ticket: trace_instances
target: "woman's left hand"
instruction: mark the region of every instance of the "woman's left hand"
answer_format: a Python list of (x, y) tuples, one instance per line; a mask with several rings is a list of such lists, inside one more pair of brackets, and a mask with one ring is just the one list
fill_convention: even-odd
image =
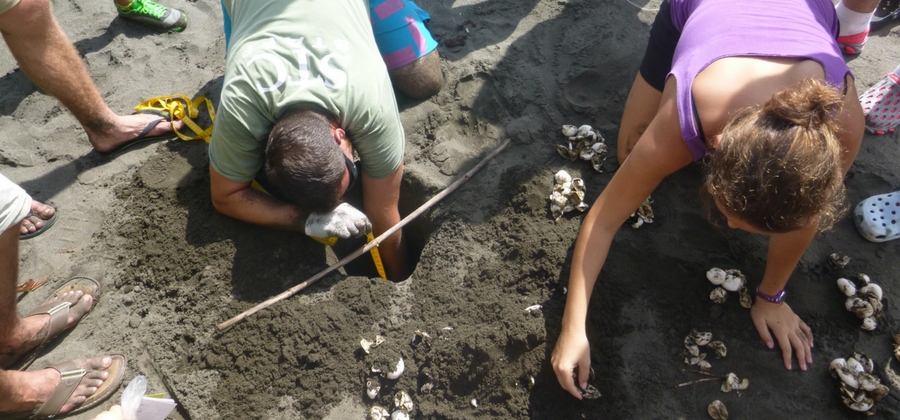
[(751, 316), (760, 336), (770, 349), (774, 348), (773, 335), (781, 348), (785, 366), (789, 371), (792, 367), (792, 350), (795, 351), (801, 370), (807, 370), (807, 363), (812, 363), (811, 350), (813, 346), (813, 337), (810, 329), (791, 309), (787, 303), (777, 304), (757, 299), (751, 309)]

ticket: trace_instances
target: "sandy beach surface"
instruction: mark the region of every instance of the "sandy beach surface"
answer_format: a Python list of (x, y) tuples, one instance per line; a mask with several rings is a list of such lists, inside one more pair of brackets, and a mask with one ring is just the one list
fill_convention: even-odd
[[(366, 258), (220, 333), (216, 325), (318, 273), (337, 260), (335, 253), (305, 236), (249, 225), (218, 214), (210, 203), (207, 149), (203, 142), (161, 141), (106, 157), (93, 152), (79, 123), (55, 100), (33, 85), (5, 49), (0, 54), (0, 170), (38, 199), (56, 205), (60, 219), (48, 233), (21, 244), (21, 281), (51, 277), (48, 285), (21, 298), (19, 311), (25, 313), (72, 276), (96, 277), (105, 288), (94, 312), (42, 354), (35, 366), (118, 351), (129, 357), (127, 378), (147, 375), (151, 391), (165, 393), (180, 404), (172, 419), (362, 419), (374, 404), (391, 407), (394, 394), (405, 390), (415, 403), (413, 418), (486, 419), (707, 418), (707, 404), (719, 398), (735, 419), (863, 418), (843, 406), (828, 361), (861, 352), (873, 358), (880, 378), (892, 355), (891, 332), (900, 330), (900, 313), (893, 307), (900, 297), (900, 240), (876, 245), (861, 238), (849, 216), (813, 241), (787, 286), (789, 303), (815, 334), (814, 362), (807, 372), (784, 370), (780, 352), (767, 349), (734, 294), (722, 305), (711, 304), (705, 271), (712, 267), (740, 269), (755, 288), (765, 269), (766, 238), (711, 225), (698, 195), (700, 166), (691, 166), (667, 178), (653, 195), (654, 223), (620, 230), (594, 293), (588, 322), (593, 374), (590, 382), (603, 397), (578, 402), (560, 388), (548, 362), (559, 333), (572, 250), (583, 215), (571, 212), (554, 222), (547, 202), (556, 172), (563, 169), (585, 180), (589, 204), (601, 193), (615, 167), (615, 140), (624, 102), (639, 65), (659, 0), (419, 0), (431, 16), (446, 82), (441, 94), (422, 102), (399, 99), (407, 141), (401, 207), (408, 213), (445, 188), (506, 139), (512, 143), (463, 186), (405, 229), (422, 253), (413, 276), (397, 284), (374, 278)], [(101, 94), (116, 112), (128, 113), (141, 101), (161, 95), (207, 96), (217, 104), (225, 68), (220, 4), (212, 0), (166, 0), (165, 4), (185, 10), (190, 20), (185, 33), (160, 34), (117, 18), (111, 0), (53, 0), (55, 14), (80, 53)], [(897, 137), (867, 135), (847, 180), (849, 202), (900, 189), (900, 144)], [(710, 358), (712, 375), (736, 374), (751, 381), (745, 391), (722, 393), (719, 380), (678, 385), (707, 378), (682, 362), (683, 338), (695, 327), (729, 346), (725, 359)], [(860, 93), (900, 63), (900, 25), (874, 31), (862, 55), (850, 61)], [(845, 306), (835, 279), (865, 273), (885, 289), (885, 309), (876, 331), (866, 333)], [(607, 139), (612, 153), (602, 174), (583, 161), (569, 162), (557, 154), (562, 124), (591, 124)], [(893, 388), (873, 418), (900, 418), (899, 391)], [(402, 356), (406, 372), (396, 381), (371, 375), (372, 366), (386, 371)], [(843, 272), (828, 268), (825, 259), (835, 251), (852, 258)], [(386, 342), (366, 355), (358, 342), (382, 335)], [(375, 378), (383, 387), (374, 401), (366, 397), (366, 380)], [(120, 398), (114, 399), (72, 419), (88, 420)], [(356, 249), (360, 243), (346, 243), (337, 252)]]

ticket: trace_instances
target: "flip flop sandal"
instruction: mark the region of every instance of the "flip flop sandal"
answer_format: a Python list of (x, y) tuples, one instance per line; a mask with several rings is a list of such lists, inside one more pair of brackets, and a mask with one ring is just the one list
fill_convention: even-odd
[(854, 220), (861, 235), (868, 240), (874, 242), (883, 242), (892, 240), (900, 237), (900, 190), (892, 193), (877, 195), (864, 200), (857, 205), (854, 211)]
[(866, 130), (872, 133), (880, 135), (894, 132), (895, 128), (900, 124), (900, 77), (890, 72), (884, 79), (871, 87), (862, 94), (859, 99), (865, 115)]
[[(167, 120), (167, 117), (164, 116), (160, 118), (150, 122), (136, 137), (126, 142), (107, 152), (98, 152), (105, 155), (117, 153), (136, 145), (151, 141), (171, 139), (175, 138), (175, 134), (171, 133), (155, 136), (147, 136), (147, 134), (155, 128), (159, 124)], [(155, 112), (140, 112), (150, 114), (161, 115)]]
[[(22, 240), (33, 238), (40, 235), (50, 229), (55, 223), (57, 219), (58, 212), (54, 211), (53, 217), (52, 215), (50, 219), (43, 220), (44, 224), (39, 228), (32, 232), (20, 234), (19, 239)], [(26, 217), (35, 217), (40, 218), (40, 216), (34, 212), (30, 212)]]
[[(45, 346), (60, 334), (67, 330), (69, 310), (73, 303), (63, 301), (55, 303), (46, 302), (33, 309), (26, 317), (37, 315), (47, 314), (51, 316), (46, 337), (39, 345), (25, 354), (11, 366), (11, 370), (25, 370), (32, 364)], [(86, 312), (85, 316), (96, 306), (101, 290), (100, 284), (93, 279), (86, 277), (75, 277), (57, 290), (46, 301), (59, 297), (68, 292), (75, 291), (82, 291), (84, 295), (89, 295), (93, 297), (93, 303), (90, 309)]]
[[(46, 401), (34, 410), (29, 418), (33, 419), (52, 418), (56, 416), (61, 408), (66, 405), (72, 395), (88, 372), (81, 366), (73, 361), (69, 361), (49, 366), (45, 368), (58, 370), (62, 379)], [(127, 363), (125, 356), (120, 354), (114, 354), (109, 356), (112, 360), (110, 366), (105, 370), (110, 374), (99, 388), (74, 410), (62, 414), (66, 416), (80, 413), (96, 406), (117, 392), (123, 381)]]

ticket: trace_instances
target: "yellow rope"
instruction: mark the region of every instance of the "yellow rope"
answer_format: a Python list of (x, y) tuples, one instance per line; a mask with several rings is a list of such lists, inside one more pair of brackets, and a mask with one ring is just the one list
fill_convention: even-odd
[[(185, 95), (171, 95), (153, 98), (142, 103), (135, 107), (136, 112), (151, 111), (155, 113), (166, 114), (171, 122), (181, 121), (197, 135), (191, 137), (180, 132), (176, 129), (174, 130), (176, 135), (183, 140), (188, 141), (202, 139), (209, 144), (213, 128), (213, 123), (215, 119), (215, 111), (212, 102), (207, 98), (202, 96), (198, 97), (192, 101)], [(209, 127), (205, 129), (201, 128), (194, 120), (199, 116), (199, 105), (205, 101), (207, 108), (211, 123)]]

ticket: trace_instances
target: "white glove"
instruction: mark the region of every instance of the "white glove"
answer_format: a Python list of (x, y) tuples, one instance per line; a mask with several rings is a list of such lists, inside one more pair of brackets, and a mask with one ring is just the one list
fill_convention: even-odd
[(319, 238), (339, 237), (344, 239), (352, 237), (356, 237), (364, 235), (372, 230), (371, 223), (366, 215), (347, 203), (341, 203), (332, 212), (325, 214), (312, 213), (308, 216), (305, 227), (305, 233), (309, 236)]

